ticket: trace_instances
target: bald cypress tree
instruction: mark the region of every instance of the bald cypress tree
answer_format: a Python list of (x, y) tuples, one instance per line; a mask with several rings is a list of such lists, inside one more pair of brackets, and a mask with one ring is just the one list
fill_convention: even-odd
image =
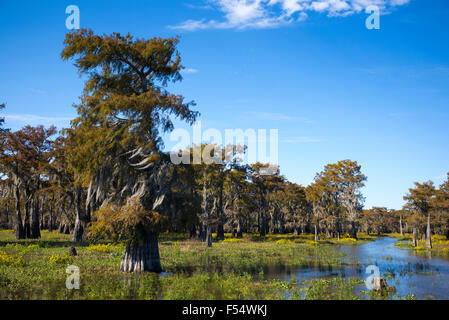
[(79, 181), (88, 187), (86, 206), (93, 204), (94, 207), (110, 208), (110, 214), (105, 214), (103, 222), (118, 223), (127, 227), (128, 231), (126, 235), (129, 240), (121, 265), (122, 271), (161, 271), (157, 240), (158, 222), (163, 214), (163, 208), (169, 189), (166, 181), (170, 175), (169, 160), (160, 153), (163, 145), (160, 133), (173, 130), (172, 116), (192, 124), (198, 114), (190, 109), (194, 102), (184, 102), (184, 97), (170, 93), (165, 89), (169, 83), (181, 80), (181, 59), (176, 47), (178, 42), (177, 38), (134, 39), (130, 34), (123, 36), (117, 33), (109, 35), (95, 35), (91, 30), (80, 30), (66, 35), (62, 56), (64, 60), (74, 59), (75, 65), (80, 73), (88, 76), (78, 110), (78, 117), (72, 122), (73, 146), (71, 162)]
[(27, 126), (22, 129), (15, 132), (6, 131), (1, 133), (2, 147), (0, 151), (0, 161), (2, 172), (8, 179), (10, 188), (10, 193), (15, 197), (16, 221), (16, 239), (31, 238), (40, 238), (40, 233), (39, 219), (40, 215), (40, 197), (39, 193), (42, 188), (42, 177), (45, 173), (46, 168), (50, 161), (51, 150), (53, 142), (51, 138), (56, 132), (55, 126), (46, 129), (42, 126), (36, 127)]
[(422, 232), (426, 237), (426, 247), (430, 249), (432, 248), (431, 237), (431, 212), (433, 199), (435, 198), (436, 192), (434, 185), (432, 181), (421, 183), (415, 182), (415, 188), (410, 188), (408, 194), (404, 198), (407, 202), (407, 206), (412, 209), (415, 213), (415, 219), (416, 227), (421, 227)]

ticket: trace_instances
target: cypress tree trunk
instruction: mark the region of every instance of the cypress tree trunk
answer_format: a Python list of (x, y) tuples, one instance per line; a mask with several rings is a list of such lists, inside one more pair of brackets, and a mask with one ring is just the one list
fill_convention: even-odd
[(147, 231), (143, 236), (143, 240), (139, 243), (134, 243), (128, 244), (125, 250), (121, 263), (120, 270), (124, 272), (142, 272), (146, 271), (160, 273), (162, 271), (158, 246), (158, 242), (157, 233)]
[(319, 238), (317, 225), (315, 225), (314, 228), (314, 239), (317, 243), (319, 240)]
[(201, 224), (200, 224), (197, 229), (196, 231), (197, 237), (201, 242), (205, 242), (206, 240), (206, 238), (203, 225)]
[(84, 224), (81, 220), (79, 216), (79, 214), (77, 214), (75, 222), (75, 225), (72, 237), (72, 241), (75, 242), (82, 242), (83, 238), (84, 230)]
[(38, 196), (35, 196), (31, 203), (30, 232), (30, 238), (33, 239), (37, 239), (41, 237), (40, 231), (39, 220), (39, 200)]
[(238, 218), (237, 231), (237, 238), (241, 238), (243, 237), (242, 232), (241, 223), (239, 219)]
[(82, 213), (81, 204), (82, 190), (79, 186), (76, 191), (75, 207), (76, 213), (76, 217), (75, 224), (72, 237), (72, 241), (77, 242), (82, 242), (85, 228), (86, 224), (85, 218)]
[(51, 232), (53, 231), (53, 220), (52, 209), (50, 206), (49, 215), (49, 220), (48, 231)]
[(222, 223), (220, 222), (219, 221), (217, 228), (217, 239), (224, 240), (224, 228)]
[(431, 234), (430, 218), (430, 214), (429, 212), (427, 221), (426, 238), (426, 246), (428, 249), (432, 249)]
[(416, 226), (414, 229), (413, 227), (413, 236), (412, 245), (413, 247), (417, 247), (418, 245), (418, 234)]
[(25, 239), (25, 235), (24, 230), (22, 223), (21, 217), (20, 216), (20, 212), (17, 217), (17, 222), (15, 228), (16, 240)]
[(400, 235), (402, 236), (405, 234), (403, 234), (402, 219), (402, 215), (400, 215), (400, 219), (399, 223), (400, 229)]
[(206, 228), (205, 241), (207, 241), (207, 245), (208, 247), (212, 247), (212, 233), (210, 224), (211, 222), (210, 215), (210, 211), (208, 210), (207, 193), (207, 172), (206, 167), (204, 167), (203, 174), (203, 200), (202, 205), (203, 217), (205, 217), (206, 221), (205, 230)]
[(22, 219), (21, 213), (20, 198), (20, 193), (18, 188), (17, 187), (15, 193), (16, 205), (15, 203), (16, 209), (16, 223), (15, 228), (16, 238), (17, 240), (21, 239), (25, 239), (25, 234)]
[(6, 217), (6, 224), (8, 228), (9, 226), (9, 204), (7, 201), (6, 206), (6, 213), (5, 211)]
[(260, 236), (265, 236), (266, 234), (266, 227), (265, 216), (263, 212), (260, 212), (259, 214), (260, 218), (259, 229)]
[(197, 235), (196, 228), (194, 224), (190, 229), (189, 231), (190, 235), (190, 239), (194, 239)]
[(210, 226), (207, 226), (206, 239), (207, 237), (207, 247), (212, 247), (212, 234)]
[(25, 214), (23, 224), (24, 230), (24, 234), (25, 238), (29, 239), (31, 237), (30, 220), (30, 216), (29, 212), (30, 208), (29, 202), (26, 202), (25, 205)]
[(357, 232), (356, 225), (355, 221), (352, 221), (351, 224), (351, 236), (352, 238), (357, 240)]
[(62, 221), (60, 221), (58, 231), (61, 235), (62, 234), (64, 233), (64, 225)]
[(224, 235), (223, 206), (223, 182), (221, 181), (219, 192), (218, 207), (218, 216), (217, 235), (217, 239), (224, 240), (225, 236)]

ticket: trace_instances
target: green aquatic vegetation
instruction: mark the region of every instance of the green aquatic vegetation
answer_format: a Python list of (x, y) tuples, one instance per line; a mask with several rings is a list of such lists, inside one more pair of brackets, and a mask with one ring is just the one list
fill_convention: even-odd
[(364, 284), (364, 281), (356, 278), (351, 278), (347, 279), (341, 278), (333, 278), (331, 279), (318, 279), (304, 282), (304, 287), (300, 289), (301, 292), (304, 299), (309, 300), (357, 300), (359, 297), (355, 294), (355, 290), (356, 286)]
[(233, 273), (223, 275), (216, 273), (196, 273), (192, 275), (179, 274), (160, 279), (161, 287), (161, 294), (164, 299), (171, 300), (210, 300), (214, 299), (223, 300), (258, 300), (281, 299), (285, 296), (279, 281), (254, 281), (251, 275), (247, 274), (238, 275)]
[(344, 264), (345, 253), (334, 248), (328, 245), (316, 246), (304, 243), (276, 242), (255, 242), (247, 240), (242, 242), (221, 242), (214, 244), (213, 248), (206, 248), (203, 243), (195, 241), (185, 241), (176, 246), (171, 243), (165, 243), (161, 244), (161, 261), (164, 267), (169, 271), (183, 271), (192, 272), (196, 270), (211, 271), (224, 271), (257, 273), (267, 266), (281, 265), (290, 267), (311, 266), (331, 266)]
[(427, 249), (425, 241), (421, 240), (418, 241), (418, 247), (413, 247), (410, 241), (406, 242), (402, 240), (395, 243), (395, 246), (402, 248), (413, 250), (417, 255), (426, 256), (430, 256), (428, 255), (439, 257), (449, 257), (449, 240), (447, 240), (445, 236), (433, 235), (432, 238), (432, 249)]
[[(20, 263), (0, 263), (0, 299), (157, 299), (165, 296), (176, 297), (185, 291), (191, 296), (198, 296), (199, 288), (209, 280), (216, 284), (217, 291), (205, 291), (205, 297), (233, 297), (238, 296), (250, 299), (261, 299), (295, 297), (293, 286), (280, 281), (263, 281), (264, 269), (271, 266), (278, 266), (294, 268), (312, 266), (327, 269), (345, 264), (347, 259), (343, 250), (338, 250), (336, 246), (325, 244), (317, 245), (303, 242), (283, 241), (253, 241), (248, 236), (238, 242), (230, 241), (215, 242), (213, 248), (208, 248), (199, 241), (185, 240), (165, 234), (160, 243), (161, 262), (165, 270), (171, 272), (171, 276), (159, 278), (155, 274), (133, 275), (125, 275), (118, 270), (124, 246), (117, 244), (103, 244), (72, 243), (67, 235), (62, 235), (62, 240), (52, 241), (60, 234), (43, 232), (42, 239), (30, 241), (26, 240), (14, 241), (14, 233), (8, 233), (8, 238), (0, 244), (0, 250), (9, 257), (21, 257)], [(70, 263), (80, 268), (82, 283), (80, 290), (69, 291), (65, 288), (66, 268)], [(68, 256), (69, 246), (75, 246), (78, 254), (75, 258)], [(235, 290), (238, 285), (250, 288), (256, 293), (247, 292), (243, 289)], [(184, 289), (192, 285), (192, 290)], [(289, 294), (286, 287), (292, 288)]]
[(72, 262), (72, 258), (70, 256), (60, 255), (55, 254), (57, 255), (53, 255), (49, 258), (49, 262), (53, 264), (58, 264), (67, 265), (71, 263)]
[[(123, 253), (123, 245), (110, 243), (91, 244), (85, 243), (72, 243), (67, 235), (44, 233), (42, 239), (14, 241), (14, 234), (9, 233), (7, 239), (0, 242), (0, 250), (10, 256), (22, 256), (21, 264), (0, 264), (0, 299), (355, 299), (360, 280), (352, 279), (319, 279), (298, 283), (294, 278), (290, 281), (270, 280), (265, 279), (264, 271), (315, 267), (324, 271), (349, 265), (356, 266), (358, 262), (345, 254), (345, 250), (340, 250), (338, 245), (321, 241), (317, 243), (305, 237), (291, 238), (294, 236), (276, 237), (272, 236), (270, 240), (254, 240), (248, 235), (238, 241), (216, 241), (211, 249), (203, 243), (168, 234), (161, 236), (160, 247), (161, 260), (164, 270), (170, 272), (161, 276), (149, 273), (141, 274), (125, 274), (119, 271), (120, 260)], [(81, 289), (72, 291), (65, 289), (65, 282), (67, 277), (66, 268), (70, 264), (79, 266), (81, 274)], [(78, 254), (76, 257), (68, 257), (69, 246), (75, 246)], [(61, 236), (60, 240), (52, 240)]]

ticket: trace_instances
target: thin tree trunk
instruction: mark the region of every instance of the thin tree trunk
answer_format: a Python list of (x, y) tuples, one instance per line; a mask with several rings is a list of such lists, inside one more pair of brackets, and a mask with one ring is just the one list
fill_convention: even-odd
[(218, 207), (218, 216), (217, 235), (217, 239), (224, 240), (225, 236), (224, 235), (223, 206), (223, 181), (221, 181), (219, 192)]
[(413, 229), (413, 236), (412, 245), (413, 247), (417, 247), (418, 245), (418, 232), (416, 227), (414, 228)]
[(236, 220), (238, 221), (237, 228), (237, 238), (242, 238), (243, 234), (242, 236), (242, 231), (240, 219)]
[(217, 239), (224, 240), (224, 230), (223, 223), (221, 222), (219, 222), (217, 228)]
[(30, 238), (33, 239), (37, 239), (41, 237), (40, 231), (39, 220), (39, 196), (38, 198), (37, 194), (31, 202), (31, 207), (30, 234)]
[(48, 228), (49, 232), (52, 232), (53, 230), (53, 219), (52, 208), (50, 204), (49, 211), (49, 224)]
[(403, 232), (402, 219), (402, 215), (400, 215), (400, 219), (399, 223), (400, 229), (400, 235), (403, 236), (404, 235)]
[(426, 238), (426, 246), (428, 249), (432, 249), (431, 233), (430, 218), (430, 214), (429, 212), (427, 221)]
[(212, 247), (212, 232), (210, 227), (208, 224), (207, 229), (206, 235), (207, 239), (207, 247)]
[(25, 204), (25, 215), (23, 224), (24, 230), (25, 238), (29, 239), (31, 237), (30, 220), (30, 212), (29, 214), (30, 208), (30, 204), (28, 200)]
[(314, 226), (314, 238), (315, 242), (318, 242), (319, 240), (318, 229), (316, 223)]
[(197, 234), (195, 225), (194, 225), (190, 228), (189, 233), (190, 231), (190, 239), (192, 239), (196, 238)]
[(160, 273), (162, 271), (158, 246), (158, 240), (156, 232), (146, 232), (143, 237), (141, 243), (136, 243), (128, 244), (125, 250), (121, 263), (120, 270), (124, 272), (142, 272), (146, 271)]
[(207, 245), (208, 247), (212, 247), (212, 236), (210, 223), (211, 223), (210, 215), (210, 211), (208, 210), (207, 195), (207, 169), (205, 165), (203, 172), (203, 199), (202, 206), (203, 216), (205, 217), (206, 221), (205, 220), (206, 237)]
[(352, 238), (357, 240), (357, 232), (356, 225), (355, 221), (352, 221), (351, 224), (351, 231), (352, 235), (351, 236)]
[(62, 234), (64, 233), (64, 228), (65, 226), (62, 221), (60, 221), (58, 231), (61, 235)]
[(259, 232), (262, 237), (266, 235), (266, 229), (265, 214), (263, 212), (259, 212), (260, 219), (259, 228)]
[(8, 228), (9, 226), (9, 202), (7, 202), (6, 205), (6, 224)]
[(21, 212), (20, 197), (20, 192), (18, 188), (16, 187), (15, 193), (16, 205), (16, 224), (15, 229), (16, 235), (16, 239), (23, 239), (25, 238), (25, 234), (23, 224)]
[(81, 203), (81, 195), (82, 191), (80, 187), (77, 187), (76, 193), (75, 196), (75, 208), (76, 214), (75, 225), (72, 236), (72, 241), (75, 242), (82, 242), (85, 226), (84, 217), (82, 216)]

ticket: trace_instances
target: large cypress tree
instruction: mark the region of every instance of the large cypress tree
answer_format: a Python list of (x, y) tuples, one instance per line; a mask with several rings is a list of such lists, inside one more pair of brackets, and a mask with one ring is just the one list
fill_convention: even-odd
[(183, 96), (169, 93), (166, 89), (168, 84), (182, 79), (180, 72), (182, 68), (180, 56), (176, 49), (178, 38), (161, 39), (155, 38), (148, 40), (134, 38), (130, 35), (123, 36), (117, 33), (109, 35), (95, 35), (91, 30), (79, 30), (66, 35), (62, 56), (63, 60), (74, 59), (79, 72), (87, 76), (81, 103), (78, 107), (78, 116), (72, 123), (72, 142), (71, 163), (81, 184), (88, 185), (87, 205), (93, 204), (94, 208), (102, 207), (103, 211), (109, 208), (110, 212), (102, 217), (115, 217), (102, 222), (118, 223), (121, 227), (126, 226), (129, 241), (121, 265), (122, 271), (161, 271), (157, 240), (158, 225), (168, 190), (167, 181), (170, 169), (167, 157), (161, 155), (162, 141), (159, 133), (173, 130), (172, 115), (192, 124), (198, 114), (190, 109), (194, 102), (185, 102)]

